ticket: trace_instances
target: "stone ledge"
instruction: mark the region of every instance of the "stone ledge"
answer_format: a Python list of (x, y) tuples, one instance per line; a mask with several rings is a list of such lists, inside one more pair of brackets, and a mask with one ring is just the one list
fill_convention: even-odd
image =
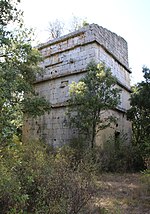
[[(117, 34), (110, 31), (105, 28), (102, 27), (95, 24), (92, 24), (80, 29), (79, 30), (63, 36), (59, 38), (55, 39), (39, 45), (37, 48), (41, 51), (46, 48), (53, 45), (57, 44), (61, 44), (60, 43), (70, 39), (81, 35), (84, 35), (84, 39), (78, 46), (96, 41), (98, 43), (114, 57), (116, 58), (116, 60), (120, 62), (127, 70), (131, 72), (128, 67), (128, 53), (127, 42), (121, 37), (117, 35)], [(59, 51), (61, 52), (65, 51), (67, 48), (67, 47), (63, 48)], [(60, 53), (58, 51), (54, 50), (54, 53), (53, 52), (50, 54), (58, 53)], [(76, 44), (69, 47), (68, 48), (73, 48)], [(45, 56), (48, 57), (50, 56)]]

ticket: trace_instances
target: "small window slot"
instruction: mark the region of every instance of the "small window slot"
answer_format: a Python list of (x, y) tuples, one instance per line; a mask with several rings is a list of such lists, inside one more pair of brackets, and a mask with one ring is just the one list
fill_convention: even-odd
[(68, 80), (64, 81), (61, 81), (60, 88), (64, 88), (64, 87), (68, 86), (69, 82)]

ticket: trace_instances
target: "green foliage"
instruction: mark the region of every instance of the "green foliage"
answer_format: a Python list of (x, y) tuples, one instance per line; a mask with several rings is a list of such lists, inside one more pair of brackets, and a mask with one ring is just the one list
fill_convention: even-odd
[(41, 213), (64, 214), (68, 213), (73, 214), (81, 213), (86, 207), (94, 193), (93, 179), (94, 172), (89, 164), (85, 163), (85, 161), (76, 162), (73, 158), (74, 151), (70, 148), (65, 147), (54, 151), (50, 147), (38, 142), (29, 142), (31, 143), (20, 144), (16, 144), (16, 146), (2, 148), (1, 152), (0, 167), (1, 176), (0, 183), (0, 205), (2, 213)]
[(117, 139), (117, 140), (112, 137), (106, 142), (104, 143), (103, 148), (99, 147), (96, 148), (95, 157), (98, 169), (101, 172), (134, 172), (142, 170), (145, 168), (143, 159), (142, 158), (139, 148), (130, 144), (127, 144), (125, 135), (121, 135), (119, 139)]
[(150, 91), (150, 69), (144, 67), (143, 70), (145, 80), (140, 83), (139, 83), (133, 87), (133, 92), (131, 95), (131, 100), (130, 98), (131, 106), (131, 107), (128, 112), (128, 119), (132, 121), (133, 135), (133, 144), (137, 145), (139, 146), (141, 150), (141, 154), (144, 156), (149, 156), (150, 152), (150, 95), (149, 97)]
[(0, 0), (0, 24), (1, 28), (3, 26), (5, 26), (12, 21), (17, 21), (20, 13), (21, 13), (21, 12), (17, 10), (17, 6), (20, 1), (21, 0), (17, 0), (13, 1), (13, 4), (12, 1), (8, 0)]
[[(42, 60), (40, 53), (34, 48), (32, 48), (31, 41), (32, 34), (32, 30), (23, 29), (21, 17), (21, 12), (17, 10), (17, 5), (19, 1), (15, 1), (13, 2), (5, 0), (1, 0), (0, 3), (1, 7), (0, 26), (0, 86), (0, 142), (5, 144), (11, 141), (14, 133), (16, 133), (18, 127), (22, 125), (22, 119), (23, 113), (29, 116), (34, 116), (43, 114), (43, 112), (50, 109), (50, 105), (46, 101), (44, 98), (38, 96), (33, 88), (33, 84), (38, 73), (41, 73), (41, 69), (38, 67), (38, 63)], [(8, 30), (8, 25), (11, 23), (15, 24), (16, 22), (19, 23), (18, 29), (17, 28), (12, 31)]]
[(126, 135), (122, 133), (118, 139), (114, 139), (114, 137), (110, 137), (103, 145), (104, 146), (96, 146), (95, 144), (94, 148), (88, 148), (86, 144), (83, 140), (77, 140), (74, 139), (69, 146), (74, 149), (70, 151), (74, 151), (69, 159), (73, 161), (76, 160), (76, 164), (77, 163), (84, 160), (88, 165), (92, 165), (92, 167), (98, 174), (104, 172), (123, 172), (121, 173), (130, 172), (137, 172), (146, 168), (143, 159), (141, 155), (140, 150), (138, 147), (131, 144), (127, 144), (126, 139)]
[(73, 139), (68, 146), (66, 145), (63, 149), (63, 154), (70, 162), (72, 167), (72, 163), (76, 163), (74, 165), (75, 168), (81, 161), (86, 165), (90, 172), (92, 171), (97, 173), (99, 176), (99, 173), (106, 172), (116, 172), (120, 173), (133, 172), (138, 172), (145, 169), (146, 168), (145, 163), (141, 154), (140, 148), (134, 145), (130, 144), (127, 143), (126, 134), (122, 133), (119, 138), (115, 139), (114, 138), (113, 136), (108, 139), (103, 145), (104, 146), (96, 146), (96, 145), (92, 148), (87, 147), (87, 142), (84, 141), (84, 139)]
[(86, 154), (87, 155), (89, 151), (88, 152), (88, 148), (89, 150), (87, 142), (83, 139), (85, 138), (75, 138), (71, 140), (70, 140), (68, 149), (69, 148), (71, 148), (71, 150), (73, 153), (71, 157), (72, 157), (74, 162), (74, 159), (77, 163), (81, 161), (81, 159), (82, 159), (86, 158)]
[[(95, 146), (94, 145), (95, 137), (98, 131), (104, 129), (109, 126), (110, 126), (111, 122), (115, 122), (115, 118), (112, 116), (103, 116), (106, 110), (113, 109), (119, 104), (120, 94), (120, 90), (116, 86), (116, 78), (112, 76), (110, 69), (106, 67), (103, 63), (97, 65), (92, 61), (87, 67), (87, 73), (85, 77), (81, 79), (78, 83), (73, 82), (70, 86), (70, 106), (68, 116), (69, 114), (71, 124), (79, 130), (79, 131), (87, 136), (91, 143), (91, 147)], [(75, 112), (74, 114), (71, 114), (71, 110)]]

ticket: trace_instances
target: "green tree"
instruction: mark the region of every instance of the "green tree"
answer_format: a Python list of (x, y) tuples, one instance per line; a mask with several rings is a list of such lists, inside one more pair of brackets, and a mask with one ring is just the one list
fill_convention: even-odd
[(133, 88), (133, 92), (132, 92), (130, 101), (131, 107), (128, 111), (128, 119), (132, 121), (133, 139), (133, 144), (139, 146), (141, 151), (144, 155), (149, 154), (150, 150), (150, 69), (149, 69), (145, 67), (143, 69), (144, 77), (144, 81), (140, 81), (142, 82), (136, 84)]
[[(44, 111), (50, 109), (50, 106), (44, 98), (38, 96), (35, 91), (33, 85), (37, 74), (41, 72), (41, 70), (38, 66), (38, 63), (42, 60), (41, 56), (38, 51), (32, 47), (31, 43), (32, 31), (23, 28), (22, 13), (21, 11), (17, 10), (17, 5), (20, 1), (19, 0), (13, 1), (5, 0), (1, 0), (0, 3), (0, 68), (0, 142), (4, 144), (12, 139), (13, 134), (17, 132), (17, 129), (22, 120), (23, 113), (24, 113), (30, 116), (42, 115)], [(16, 26), (16, 28), (12, 30), (11, 29), (12, 24)]]
[[(71, 107), (69, 109), (69, 114), (71, 124), (75, 127), (78, 128), (79, 132), (84, 134), (90, 139), (91, 147), (95, 146), (94, 145), (96, 135), (99, 131), (104, 129), (109, 126), (110, 126), (111, 122), (115, 122), (115, 118), (112, 116), (107, 116), (106, 111), (115, 108), (119, 104), (120, 96), (120, 90), (116, 86), (116, 78), (112, 76), (110, 69), (106, 67), (103, 63), (97, 65), (95, 62), (91, 62), (87, 67), (87, 73), (85, 77), (81, 79), (78, 83), (73, 82), (70, 86), (70, 103)], [(76, 113), (71, 114), (72, 109)]]

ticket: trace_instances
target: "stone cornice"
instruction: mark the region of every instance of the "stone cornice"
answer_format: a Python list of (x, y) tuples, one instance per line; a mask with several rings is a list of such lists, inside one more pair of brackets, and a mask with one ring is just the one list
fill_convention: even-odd
[[(131, 73), (131, 71), (128, 66), (128, 59), (124, 59), (126, 60), (123, 62), (123, 58), (127, 58), (127, 42), (121, 37), (114, 33), (102, 27), (95, 24), (92, 24), (87, 26), (69, 34), (63, 36), (39, 45), (37, 48), (41, 51), (44, 49), (49, 47), (60, 43), (68, 40), (75, 37), (83, 35), (82, 36), (85, 38), (77, 44), (75, 44), (71, 46), (66, 47), (63, 49), (56, 50), (52, 51), (50, 54), (43, 56), (46, 58), (47, 58), (56, 54), (68, 51), (78, 47), (82, 46), (95, 42), (98, 44), (122, 66), (130, 73)], [(126, 54), (124, 57), (123, 54), (122, 52), (122, 58), (119, 59), (119, 57), (117, 55), (121, 48), (121, 45), (125, 47), (122, 47), (123, 50), (126, 50)], [(112, 44), (114, 40), (114, 44), (112, 46), (111, 42)], [(117, 48), (120, 48), (118, 51)], [(112, 40), (112, 41), (109, 40), (113, 39)]]

